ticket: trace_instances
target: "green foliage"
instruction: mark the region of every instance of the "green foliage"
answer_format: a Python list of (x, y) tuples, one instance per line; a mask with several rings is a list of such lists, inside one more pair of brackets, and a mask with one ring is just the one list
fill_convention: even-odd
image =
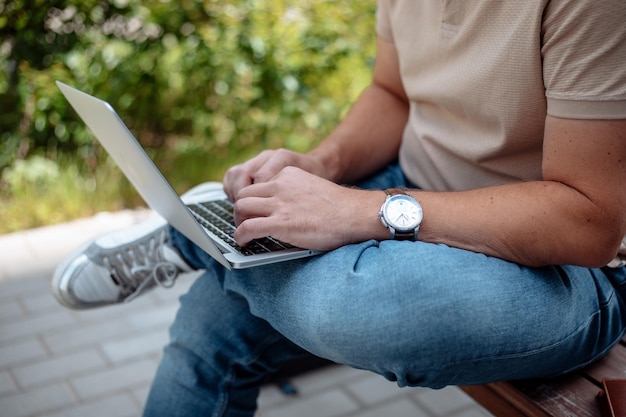
[[(86, 176), (81, 174), (81, 170), (76, 161), (67, 160), (55, 161), (39, 156), (34, 156), (26, 160), (19, 160), (10, 167), (5, 170), (5, 187), (0, 215), (2, 220), (1, 231), (14, 231), (41, 225), (51, 224), (87, 216), (99, 211), (122, 209), (121, 201), (132, 201), (135, 197), (128, 184), (122, 180), (122, 173), (109, 163), (105, 163), (92, 175)], [(111, 200), (96, 198), (92, 194), (97, 190), (98, 195), (115, 195), (117, 199)]]
[[(159, 166), (172, 174), (175, 187), (183, 189), (205, 179), (219, 179), (225, 167), (264, 148), (286, 147), (306, 151), (332, 129), (359, 92), (369, 82), (374, 49), (374, 20), (375, 0), (334, 2), (325, 0), (299, 2), (283, 0), (176, 0), (116, 0), (112, 1), (28, 0), (0, 0), (0, 171), (0, 202), (4, 205), (16, 200), (15, 181), (6, 177), (22, 169), (15, 162), (40, 155), (84, 178), (95, 178), (106, 166), (106, 156), (58, 91), (53, 80), (62, 81), (111, 102), (145, 147), (155, 149), (153, 153)], [(225, 162), (208, 170), (203, 162), (208, 154)], [(135, 204), (134, 198), (123, 200), (121, 205)], [(32, 169), (42, 164), (33, 161), (28, 167)], [(99, 183), (98, 194), (105, 186)]]

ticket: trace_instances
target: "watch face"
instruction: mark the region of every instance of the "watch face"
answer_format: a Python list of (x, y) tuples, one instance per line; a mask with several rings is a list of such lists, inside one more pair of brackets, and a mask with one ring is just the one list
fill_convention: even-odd
[(413, 230), (421, 223), (423, 216), (423, 212), (421, 207), (415, 199), (407, 195), (401, 195), (394, 195), (386, 202), (384, 210), (384, 218), (389, 225), (400, 232), (408, 232)]

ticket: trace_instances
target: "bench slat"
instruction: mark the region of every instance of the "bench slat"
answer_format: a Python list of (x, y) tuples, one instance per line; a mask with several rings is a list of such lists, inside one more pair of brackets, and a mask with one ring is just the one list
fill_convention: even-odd
[(598, 404), (596, 398), (599, 388), (593, 383), (575, 374), (572, 374), (552, 379), (549, 381), (525, 381), (513, 383), (513, 386), (525, 396), (526, 400), (541, 408), (543, 412), (550, 416), (577, 417), (597, 417), (599, 413)]
[(613, 349), (603, 358), (588, 367), (584, 369), (584, 374), (596, 382), (600, 386), (602, 379), (609, 378), (626, 378), (626, 346), (620, 344)]
[(510, 417), (598, 417), (599, 411), (596, 396), (599, 390), (593, 383), (574, 374), (545, 381), (530, 380), (517, 382), (500, 382), (477, 386), (460, 387), (470, 396), (494, 415)]
[(494, 415), (510, 417), (599, 417), (599, 408), (596, 397), (600, 389), (602, 378), (626, 378), (626, 344), (619, 344), (602, 359), (578, 372), (547, 380), (531, 380), (511, 382), (500, 382), (477, 386), (460, 387), (468, 394)]
[(470, 396), (478, 403), (495, 416), (518, 417), (527, 417), (531, 415), (539, 417), (550, 417), (540, 410), (534, 410), (536, 414), (530, 414), (527, 406), (522, 402), (516, 402), (511, 400), (511, 393), (515, 390), (510, 383), (503, 382), (489, 384), (468, 386), (459, 387)]
[(608, 378), (626, 378), (626, 334), (619, 343), (604, 358), (577, 372), (547, 380), (529, 380), (509, 382), (500, 382), (475, 386), (459, 387), (495, 416), (509, 417), (600, 417), (600, 410), (597, 400), (597, 395), (600, 390), (602, 380)]

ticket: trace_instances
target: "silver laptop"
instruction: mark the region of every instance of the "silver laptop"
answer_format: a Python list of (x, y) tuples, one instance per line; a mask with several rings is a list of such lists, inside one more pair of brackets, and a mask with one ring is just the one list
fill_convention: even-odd
[(184, 201), (177, 194), (117, 114), (110, 104), (58, 81), (57, 85), (75, 110), (90, 129), (148, 205), (177, 229), (216, 260), (229, 269), (244, 268), (311, 256), (320, 252), (293, 247), (270, 237), (253, 241), (244, 247), (239, 247), (231, 236), (234, 230), (232, 211), (232, 204), (227, 198), (220, 183), (205, 183), (185, 194)]

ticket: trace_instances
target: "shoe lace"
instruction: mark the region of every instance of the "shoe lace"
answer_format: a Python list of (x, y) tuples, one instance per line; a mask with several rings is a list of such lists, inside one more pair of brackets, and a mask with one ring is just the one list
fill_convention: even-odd
[(113, 253), (108, 254), (102, 258), (105, 267), (110, 271), (111, 277), (120, 288), (121, 294), (125, 302), (129, 302), (141, 294), (143, 290), (149, 288), (155, 283), (164, 288), (171, 288), (174, 284), (179, 271), (176, 265), (164, 259), (160, 247), (167, 242), (167, 232), (163, 230), (143, 241)]

